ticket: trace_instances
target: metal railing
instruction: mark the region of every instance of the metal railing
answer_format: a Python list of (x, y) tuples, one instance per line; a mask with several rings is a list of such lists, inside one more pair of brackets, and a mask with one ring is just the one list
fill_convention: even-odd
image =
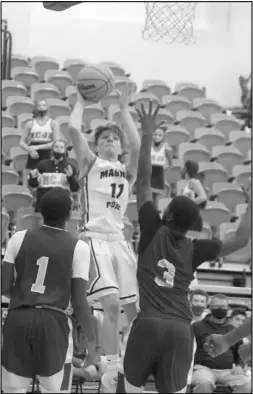
[(7, 20), (2, 20), (2, 30), (1, 28), (2, 34), (2, 73), (1, 78), (2, 80), (11, 79), (11, 66), (12, 46), (12, 35), (10, 31), (8, 29), (8, 24)]

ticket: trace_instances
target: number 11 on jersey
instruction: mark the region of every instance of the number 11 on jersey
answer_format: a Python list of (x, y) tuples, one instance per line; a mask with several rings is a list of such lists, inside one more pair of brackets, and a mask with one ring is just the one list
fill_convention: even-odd
[(31, 290), (32, 292), (36, 292), (42, 294), (44, 294), (45, 290), (44, 282), (46, 274), (49, 258), (47, 257), (41, 257), (41, 258), (37, 260), (37, 264), (39, 267), (35, 283), (32, 285)]

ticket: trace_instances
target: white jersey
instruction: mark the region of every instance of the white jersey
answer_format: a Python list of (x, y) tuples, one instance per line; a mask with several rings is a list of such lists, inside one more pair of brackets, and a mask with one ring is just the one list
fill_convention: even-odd
[(85, 191), (86, 211), (86, 221), (85, 228), (89, 231), (101, 233), (121, 233), (124, 227), (124, 215), (127, 207), (129, 195), (129, 184), (127, 177), (126, 166), (117, 161), (118, 162), (113, 162), (97, 158), (86, 179)]
[(53, 141), (53, 132), (51, 124), (52, 120), (53, 119), (48, 119), (43, 125), (39, 124), (36, 119), (34, 119), (32, 125), (32, 127), (30, 133), (30, 143), (33, 144), (38, 144), (49, 143)]
[(167, 166), (168, 166), (167, 159), (165, 153), (165, 144), (163, 144), (161, 148), (159, 150), (155, 150), (155, 149), (152, 145), (151, 150), (151, 162), (152, 166), (160, 166), (164, 168)]

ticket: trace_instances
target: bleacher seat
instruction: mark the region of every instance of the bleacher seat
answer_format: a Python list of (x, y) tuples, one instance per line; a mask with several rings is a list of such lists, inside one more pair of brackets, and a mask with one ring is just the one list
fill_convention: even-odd
[(232, 146), (226, 146), (222, 145), (224, 146), (216, 146), (212, 148), (212, 159), (214, 159), (219, 163), (227, 170), (229, 174), (232, 174), (232, 170), (235, 165), (242, 164), (243, 162), (243, 157), (239, 150)]
[(84, 61), (81, 59), (66, 59), (64, 62), (62, 71), (66, 71), (71, 75), (73, 83), (74, 84), (76, 83), (77, 77), (80, 72), (88, 63)]
[(195, 130), (194, 135), (195, 139), (199, 141), (198, 142), (204, 146), (211, 152), (212, 148), (218, 145), (225, 145), (225, 138), (223, 134), (220, 131), (213, 128), (207, 128), (203, 127), (205, 128), (199, 128)]
[(12, 212), (16, 213), (19, 208), (23, 207), (27, 207), (32, 205), (33, 199), (32, 195), (30, 193), (29, 189), (24, 186), (16, 185), (2, 185), (2, 196), (3, 204), (7, 211), (8, 212)]
[(21, 96), (26, 97), (27, 95), (27, 90), (25, 86), (20, 82), (13, 80), (3, 80), (2, 83), (2, 107), (6, 107), (7, 103), (7, 98), (13, 96)]
[(241, 204), (237, 204), (236, 207), (235, 212), (237, 217), (241, 217), (246, 211), (247, 207), (247, 203), (239, 203)]
[(189, 86), (185, 86), (183, 87), (178, 89), (177, 92), (180, 96), (186, 97), (192, 104), (194, 100), (194, 99), (202, 97), (206, 96), (205, 95), (204, 90), (198, 87)]
[(69, 116), (60, 116), (55, 119), (58, 123), (59, 124), (59, 128), (60, 132), (67, 143), (69, 145), (71, 145), (71, 139), (69, 134), (68, 129)]
[(134, 93), (136, 92), (137, 87), (136, 83), (132, 80), (126, 77), (121, 76), (115, 78), (115, 90), (117, 90), (123, 93), (127, 92), (129, 97)]
[(8, 230), (10, 219), (9, 214), (7, 212), (3, 212), (3, 210), (2, 209), (1, 220), (1, 241), (2, 245), (7, 239), (8, 241)]
[(60, 70), (47, 70), (45, 73), (45, 81), (50, 84), (52, 84), (57, 87), (58, 90), (60, 91), (61, 97), (65, 97), (67, 88), (72, 85), (73, 81), (71, 76), (69, 72)]
[(31, 113), (20, 113), (22, 114), (18, 115), (17, 120), (17, 125), (18, 129), (22, 130), (24, 129), (27, 122), (33, 119), (33, 114)]
[(209, 223), (205, 222), (203, 224), (202, 232), (196, 231), (191, 230), (187, 232), (187, 237), (188, 237), (192, 239), (211, 239), (212, 235), (212, 231), (210, 226)]
[(34, 230), (40, 227), (43, 223), (43, 218), (41, 214), (37, 212), (32, 212), (34, 213), (29, 213), (24, 215), (22, 218), (21, 231), (24, 230)]
[(10, 158), (12, 159), (13, 163), (13, 167), (17, 172), (25, 170), (28, 156), (28, 152), (22, 149), (21, 147), (17, 146), (13, 146), (10, 150)]
[(185, 161), (189, 160), (193, 160), (197, 162), (209, 161), (211, 156), (209, 150), (204, 146), (198, 143), (191, 143), (185, 142), (187, 143), (181, 143), (178, 148), (178, 151), (179, 159), (185, 162)]
[(34, 56), (31, 60), (32, 67), (37, 73), (39, 75), (40, 81), (41, 82), (45, 81), (45, 72), (48, 70), (58, 70), (59, 68), (59, 64), (57, 60), (53, 58), (45, 56)]
[(175, 183), (179, 180), (181, 179), (181, 173), (183, 165), (183, 163), (182, 161), (177, 159), (173, 159), (172, 162), (172, 166), (165, 170), (165, 179), (166, 179), (168, 183)]
[(17, 172), (9, 167), (2, 167), (2, 185), (5, 185), (18, 184), (19, 178)]
[(234, 212), (237, 204), (241, 204), (245, 202), (245, 197), (240, 185), (235, 184), (231, 183), (224, 183), (218, 182), (220, 183), (214, 183), (212, 189), (212, 195), (218, 196), (217, 197), (219, 202), (220, 202), (224, 203), (231, 212)]
[(21, 231), (22, 227), (23, 229), (23, 225), (22, 221), (24, 216), (29, 214), (33, 214), (34, 212), (34, 208), (31, 206), (27, 206), (29, 207), (22, 207), (17, 210), (16, 221), (16, 231)]
[(61, 94), (59, 90), (55, 85), (48, 83), (36, 83), (31, 86), (31, 97), (34, 102), (37, 102), (41, 100), (54, 99), (60, 99)]
[(47, 99), (48, 107), (49, 108), (48, 111), (49, 116), (53, 118), (54, 119), (59, 116), (69, 116), (71, 112), (71, 109), (67, 103), (59, 99), (54, 99), (50, 98), (52, 99)]
[(152, 101), (153, 105), (159, 105), (160, 103), (160, 101), (154, 94), (146, 92), (141, 92), (137, 94), (136, 95), (134, 99), (134, 104), (136, 109), (141, 109), (141, 104), (143, 104), (144, 108), (148, 108), (149, 106), (149, 102)]
[(16, 67), (28, 67), (28, 61), (26, 57), (22, 55), (18, 54), (12, 54), (11, 57), (11, 67), (12, 69)]
[(117, 94), (116, 90), (113, 90), (110, 95), (107, 96), (103, 98), (103, 100), (101, 102), (102, 107), (106, 109), (107, 109), (111, 106), (118, 106), (119, 102), (118, 94)]
[(126, 72), (122, 66), (118, 64), (111, 62), (113, 63), (109, 62), (101, 62), (101, 63), (106, 65), (112, 72), (114, 75), (115, 76), (125, 76), (126, 74)]
[(157, 122), (158, 123), (162, 121), (166, 122), (166, 126), (172, 124), (173, 122), (173, 115), (166, 109), (160, 109), (158, 113), (156, 118)]
[(153, 94), (162, 102), (163, 97), (171, 94), (171, 90), (169, 86), (158, 84), (149, 84), (149, 85), (146, 89), (147, 92)]
[(9, 131), (7, 128), (4, 128), (2, 132), (2, 150), (9, 158), (11, 148), (19, 145), (19, 142), (21, 138), (21, 133), (17, 132), (14, 133), (10, 132)]
[(177, 92), (181, 90), (182, 88), (187, 87), (198, 88), (199, 90), (200, 86), (199, 85), (191, 82), (177, 82), (175, 86), (175, 92)]
[(186, 129), (190, 134), (190, 139), (194, 138), (194, 133), (197, 128), (204, 127), (206, 122), (205, 119), (199, 112), (195, 111), (178, 111), (176, 115), (176, 122), (185, 127)]
[(226, 140), (230, 139), (229, 138), (229, 133), (232, 131), (239, 131), (241, 127), (242, 123), (242, 122), (238, 120), (235, 116), (231, 115), (221, 114), (212, 114), (210, 118), (210, 124), (217, 129), (221, 131), (224, 135)]
[(207, 123), (209, 124), (210, 122), (210, 117), (214, 114), (223, 112), (223, 108), (214, 100), (203, 97), (198, 97), (193, 100), (193, 108), (197, 110), (205, 117)]
[(90, 125), (90, 122), (94, 119), (100, 119), (98, 118), (104, 119), (106, 115), (106, 114), (102, 107), (100, 103), (92, 105), (91, 105), (84, 108), (83, 113), (83, 122), (89, 129)]
[(163, 105), (166, 105), (166, 108), (171, 112), (173, 116), (176, 116), (177, 112), (182, 111), (190, 111), (192, 107), (191, 103), (187, 98), (177, 95), (166, 95), (161, 100)]
[(251, 142), (252, 142), (251, 138), (251, 134), (248, 134), (243, 131), (231, 131), (229, 135), (229, 140), (233, 145), (236, 148), (241, 152), (244, 158), (247, 154), (249, 150), (249, 146), (251, 146)]
[(147, 89), (149, 85), (154, 85), (152, 84), (159, 85), (163, 85), (167, 86), (167, 82), (162, 80), (156, 79), (147, 79), (143, 81), (142, 82), (142, 89)]
[(14, 67), (16, 68), (12, 68), (11, 73), (12, 78), (16, 81), (20, 81), (22, 83), (28, 88), (30, 88), (34, 83), (38, 83), (40, 80), (39, 76), (36, 71), (31, 68), (27, 67)]
[(190, 137), (190, 135), (188, 131), (182, 126), (178, 125), (168, 125), (165, 136), (165, 141), (171, 146), (177, 146), (182, 143), (188, 142)]
[(250, 164), (248, 165), (235, 165), (232, 170), (232, 175), (235, 179), (235, 182), (246, 187), (248, 187), (249, 179), (251, 177), (252, 169)]
[(210, 190), (215, 182), (227, 182), (228, 180), (228, 173), (224, 167), (221, 164), (213, 162), (200, 162), (199, 165), (199, 172), (204, 172), (205, 176), (205, 184)]
[(203, 220), (207, 222), (208, 222), (211, 227), (219, 228), (220, 224), (224, 223), (229, 221), (231, 215), (229, 209), (223, 203), (214, 201), (208, 201), (206, 207), (202, 212)]
[[(108, 109), (108, 119), (111, 121), (113, 121), (119, 124), (122, 124), (123, 120), (122, 119), (121, 111), (118, 106), (110, 106)], [(130, 108), (130, 113), (134, 121), (134, 122), (138, 122), (139, 119), (136, 111), (134, 108)]]
[(92, 130), (93, 130), (100, 126), (104, 126), (104, 125), (108, 124), (108, 119), (93, 119), (92, 121), (91, 119), (90, 126)]
[(13, 117), (17, 117), (19, 115), (23, 113), (32, 113), (34, 109), (34, 104), (32, 100), (30, 98), (26, 97), (10, 96), (12, 97), (8, 97), (7, 101), (7, 105), (10, 112)]
[(2, 127), (14, 127), (15, 123), (15, 121), (13, 117), (9, 112), (10, 111), (2, 111), (1, 113)]

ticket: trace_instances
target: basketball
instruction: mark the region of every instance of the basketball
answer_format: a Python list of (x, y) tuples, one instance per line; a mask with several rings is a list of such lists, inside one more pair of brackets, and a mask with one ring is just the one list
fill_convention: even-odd
[(100, 64), (94, 65), (89, 65), (83, 68), (80, 72), (77, 79), (77, 86), (78, 90), (84, 99), (95, 102), (101, 101), (104, 97), (109, 95), (113, 91), (115, 83), (115, 79), (114, 75), (110, 69), (104, 65)]

